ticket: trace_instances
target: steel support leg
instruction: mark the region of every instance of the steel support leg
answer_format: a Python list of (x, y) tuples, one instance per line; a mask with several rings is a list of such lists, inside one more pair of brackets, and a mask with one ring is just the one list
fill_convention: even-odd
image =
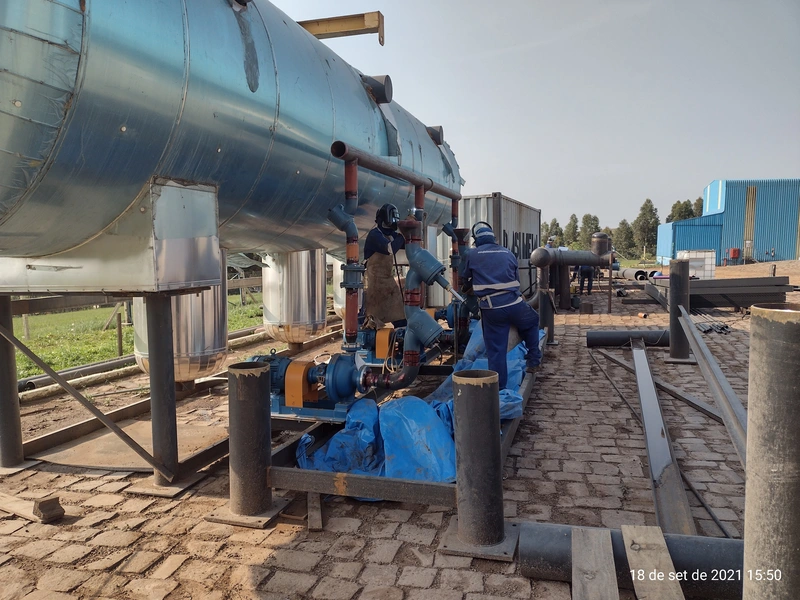
[(443, 538), (440, 551), (446, 553), (508, 561), (513, 561), (518, 535), (517, 524), (505, 524), (503, 503), (498, 374), (493, 371), (473, 370), (453, 373), (454, 403), (454, 418), (457, 482), (457, 524), (451, 526)]
[(554, 314), (549, 291), (549, 267), (541, 267), (538, 274), (539, 286), (538, 294), (539, 300), (540, 329), (547, 328), (547, 345), (556, 345), (559, 343), (554, 340)]
[(794, 598), (800, 588), (800, 564), (796, 558), (800, 544), (800, 513), (797, 509), (797, 502), (800, 497), (800, 445), (797, 440), (797, 426), (800, 420), (800, 304), (752, 305), (748, 399), (747, 470), (744, 541), (744, 600), (768, 598)]
[[(4, 338), (0, 337), (0, 467), (15, 467), (24, 461), (20, 410), (17, 383), (15, 352), (14, 346)], [(10, 295), (0, 295), (0, 325), (13, 332), (13, 323)]]
[[(173, 327), (171, 297), (167, 294), (153, 294), (146, 298), (148, 348), (149, 356), (153, 450), (153, 457), (173, 473), (178, 473), (178, 455), (176, 409), (176, 393), (174, 373)], [(154, 472), (154, 485), (159, 486), (166, 486), (170, 483), (159, 472)]]
[(694, 364), (695, 360), (690, 360), (690, 347), (687, 337), (680, 324), (681, 313), (680, 309), (681, 305), (690, 313), (690, 295), (689, 260), (670, 260), (669, 312), (669, 330), (670, 334), (669, 341), (669, 357), (668, 362), (690, 362)]
[(564, 310), (568, 310), (571, 308), (570, 279), (570, 269), (569, 265), (559, 265), (559, 309)]

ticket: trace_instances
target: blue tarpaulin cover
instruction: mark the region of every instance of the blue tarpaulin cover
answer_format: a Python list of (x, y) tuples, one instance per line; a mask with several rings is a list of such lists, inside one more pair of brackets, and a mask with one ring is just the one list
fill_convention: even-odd
[[(307, 434), (302, 437), (297, 450), (297, 464), (301, 468), (334, 472), (344, 472), (407, 479), (446, 482), (455, 481), (455, 444), (453, 438), (453, 406), (452, 375), (424, 400), (414, 396), (408, 396), (388, 401), (379, 408), (372, 398), (363, 398), (354, 403), (349, 410), (344, 428), (333, 436), (330, 441), (311, 455), (307, 455), (308, 448), (314, 443), (314, 438)], [(522, 398), (518, 391), (525, 372), (525, 346), (520, 344), (508, 353), (508, 389), (500, 390), (500, 414), (502, 421), (522, 416)], [(462, 359), (455, 365), (454, 371), (489, 368), (481, 327), (474, 321), (471, 325), (472, 334)]]

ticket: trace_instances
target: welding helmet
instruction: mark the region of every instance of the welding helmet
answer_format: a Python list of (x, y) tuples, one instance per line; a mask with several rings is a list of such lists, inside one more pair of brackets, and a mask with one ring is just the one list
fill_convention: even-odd
[(397, 230), (400, 219), (399, 211), (395, 205), (388, 203), (380, 207), (376, 214), (376, 223), (379, 227), (393, 230)]
[(491, 226), (486, 221), (479, 221), (473, 225), (471, 231), (474, 242), (476, 246), (488, 243), (497, 243)]

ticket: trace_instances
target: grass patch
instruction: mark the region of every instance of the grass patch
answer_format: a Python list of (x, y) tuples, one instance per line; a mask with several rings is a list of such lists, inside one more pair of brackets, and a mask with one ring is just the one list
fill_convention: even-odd
[[(28, 319), (30, 339), (24, 341), (31, 350), (57, 371), (89, 363), (115, 358), (117, 354), (117, 339), (115, 323), (111, 323), (108, 330), (102, 331), (103, 326), (113, 312), (113, 306), (94, 309), (84, 309), (67, 312), (41, 315), (30, 315)], [(263, 321), (260, 292), (247, 297), (247, 304), (241, 307), (238, 295), (228, 296), (228, 327), (230, 331), (261, 325)], [(16, 352), (17, 379), (43, 374), (41, 370), (25, 356)], [(130, 326), (123, 326), (123, 354), (134, 353), (134, 329)], [(14, 333), (21, 339), (23, 330), (21, 317), (14, 317)]]

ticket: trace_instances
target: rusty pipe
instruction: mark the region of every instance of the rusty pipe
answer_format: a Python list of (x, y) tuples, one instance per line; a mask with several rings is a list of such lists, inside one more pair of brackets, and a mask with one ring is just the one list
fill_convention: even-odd
[(358, 207), (358, 159), (345, 161), (345, 200), (344, 209), (347, 214), (354, 215)]
[(357, 160), (360, 167), (395, 179), (407, 182), (415, 186), (423, 186), (425, 191), (430, 191), (441, 196), (457, 200), (461, 199), (461, 194), (414, 171), (399, 166), (387, 160), (349, 145), (342, 141), (335, 141), (331, 147), (331, 154), (335, 157), (345, 161)]

